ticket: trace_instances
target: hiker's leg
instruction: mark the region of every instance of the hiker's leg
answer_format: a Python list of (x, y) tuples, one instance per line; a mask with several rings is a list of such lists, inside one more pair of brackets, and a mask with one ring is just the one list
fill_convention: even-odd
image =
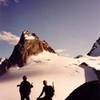
[(36, 100), (46, 100), (44, 96), (43, 98), (39, 98)]
[(27, 95), (26, 100), (30, 100), (29, 95), (28, 97)]
[(24, 96), (22, 94), (21, 96), (21, 100), (24, 100)]
[(45, 100), (52, 100), (47, 96), (46, 96), (42, 99)]
[(50, 96), (48, 100), (52, 100), (52, 96), (51, 98)]
[(37, 100), (44, 100), (41, 98), (37, 98)]

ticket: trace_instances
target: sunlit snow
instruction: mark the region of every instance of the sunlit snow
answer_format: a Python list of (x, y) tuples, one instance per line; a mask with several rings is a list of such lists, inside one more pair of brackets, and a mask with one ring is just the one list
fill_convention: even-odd
[(91, 68), (85, 67), (79, 67), (80, 63), (84, 62), (84, 61), (88, 63), (92, 66), (95, 61), (96, 66), (97, 66), (97, 62), (99, 62), (99, 58), (83, 57), (78, 59), (70, 58), (65, 57), (54, 54), (44, 51), (44, 52), (36, 56), (31, 56), (28, 60), (27, 65), (22, 68), (18, 69), (16, 68), (12, 68), (4, 75), (0, 77), (0, 100), (20, 100), (20, 97), (17, 85), (18, 84), (22, 81), (22, 77), (23, 75), (27, 75), (29, 81), (32, 82), (33, 82), (34, 87), (32, 88), (31, 97), (30, 95), (31, 100), (37, 100), (35, 99), (39, 96), (43, 86), (42, 82), (44, 79), (48, 81), (48, 84), (52, 85), (52, 82), (54, 82), (55, 90), (55, 94), (53, 98), (53, 100), (63, 100), (75, 89), (79, 86), (87, 81), (97, 80), (96, 74), (94, 72)]

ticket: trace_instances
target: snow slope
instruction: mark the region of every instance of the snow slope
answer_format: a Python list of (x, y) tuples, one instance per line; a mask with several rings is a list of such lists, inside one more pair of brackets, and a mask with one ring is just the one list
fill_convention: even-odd
[(80, 63), (85, 62), (91, 67), (95, 69), (100, 70), (100, 56), (96, 57), (93, 57), (85, 55), (85, 56), (82, 57), (76, 60)]
[[(90, 60), (90, 58), (86, 58), (86, 56), (84, 59), (82, 58), (79, 59), (69, 58), (50, 53), (44, 51), (44, 52), (36, 56), (33, 56), (29, 58), (26, 66), (20, 69), (16, 67), (17, 68), (11, 68), (9, 72), (4, 75), (0, 77), (0, 100), (20, 100), (20, 96), (18, 90), (17, 84), (18, 84), (23, 80), (21, 79), (23, 75), (27, 75), (30, 82), (33, 82), (34, 88), (32, 88), (31, 96), (31, 100), (36, 100), (36, 99), (39, 95), (41, 91), (43, 86), (42, 82), (44, 79), (48, 81), (49, 82), (47, 83), (52, 85), (52, 82), (54, 82), (55, 88), (55, 95), (53, 98), (53, 100), (63, 100), (76, 88), (82, 84), (87, 81), (97, 80), (97, 78), (94, 72), (91, 68), (84, 67), (84, 68), (78, 66), (82, 61)], [(91, 60), (90, 64), (92, 62)], [(96, 60), (95, 61), (96, 63)]]

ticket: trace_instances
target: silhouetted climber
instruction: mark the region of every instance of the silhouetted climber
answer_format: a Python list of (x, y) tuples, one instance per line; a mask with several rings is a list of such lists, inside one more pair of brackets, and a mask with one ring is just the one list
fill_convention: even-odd
[(27, 77), (25, 76), (23, 76), (23, 80), (20, 85), (17, 85), (17, 87), (20, 87), (19, 90), (21, 98), (21, 100), (26, 100), (24, 99), (29, 100), (30, 100), (29, 96), (31, 92), (31, 88), (33, 87), (32, 83), (31, 85), (30, 82), (27, 81)]
[[(52, 100), (52, 98), (54, 95), (54, 83), (53, 86), (49, 86), (47, 85), (47, 81), (45, 80), (44, 79), (43, 84), (44, 86), (40, 95), (37, 99), (38, 100)], [(43, 94), (44, 92), (45, 94), (45, 96), (41, 98), (41, 97)]]

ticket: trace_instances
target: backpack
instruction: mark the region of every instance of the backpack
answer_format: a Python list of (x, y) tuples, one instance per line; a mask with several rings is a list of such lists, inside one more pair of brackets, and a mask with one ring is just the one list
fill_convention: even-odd
[(54, 87), (50, 86), (48, 86), (48, 93), (50, 97), (53, 97), (54, 95)]

